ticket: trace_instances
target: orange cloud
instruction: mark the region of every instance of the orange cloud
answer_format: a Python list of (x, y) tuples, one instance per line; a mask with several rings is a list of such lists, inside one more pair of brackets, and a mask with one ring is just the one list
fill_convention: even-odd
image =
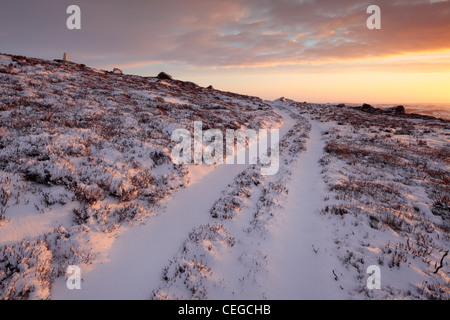
[[(83, 24), (81, 32), (71, 33), (65, 29), (65, 16), (57, 13), (64, 12), (64, 5), (48, 0), (38, 1), (25, 0), (10, 3), (0, 11), (0, 29), (2, 33), (2, 51), (52, 58), (59, 55), (63, 49), (71, 52), (71, 57), (92, 65), (121, 66), (127, 68), (163, 63), (197, 69), (201, 68), (264, 67), (297, 65), (301, 66), (354, 61), (368, 61), (372, 59), (410, 56), (415, 54), (435, 52), (450, 49), (450, 1), (413, 0), (396, 0), (384, 1), (352, 0), (265, 1), (257, 0), (197, 0), (133, 1), (127, 2), (112, 0), (106, 6), (94, 1), (79, 0), (78, 4), (83, 10)], [(366, 29), (367, 7), (372, 4), (378, 4), (382, 11), (382, 30), (370, 30)], [(401, 65), (420, 66), (423, 70), (429, 63), (407, 58)], [(387, 59), (386, 66), (392, 65)]]

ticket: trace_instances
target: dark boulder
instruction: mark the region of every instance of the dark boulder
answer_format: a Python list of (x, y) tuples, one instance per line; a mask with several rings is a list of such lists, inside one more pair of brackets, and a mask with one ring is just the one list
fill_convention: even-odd
[(173, 77), (170, 75), (164, 72), (160, 72), (157, 77), (158, 79), (163, 80), (173, 80)]
[(376, 108), (368, 104), (364, 103), (361, 107), (358, 108), (360, 111), (371, 114), (381, 114), (382, 112), (382, 110), (378, 108)]
[(195, 88), (199, 86), (196, 84), (196, 83), (188, 81), (185, 81), (184, 83), (184, 87), (185, 86), (189, 88)]
[(396, 115), (403, 115), (405, 114), (405, 110), (404, 106), (400, 106), (393, 107), (385, 109), (384, 111), (387, 113), (393, 114)]
[(375, 109), (374, 107), (368, 104), (365, 103), (359, 108), (363, 111), (374, 111)]

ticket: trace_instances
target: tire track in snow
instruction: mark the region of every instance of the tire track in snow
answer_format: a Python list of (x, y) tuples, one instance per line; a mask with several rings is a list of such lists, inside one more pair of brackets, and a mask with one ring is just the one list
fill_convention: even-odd
[[(272, 221), (279, 207), (283, 205), (287, 190), (284, 186), (289, 178), (291, 173), (290, 166), (303, 148), (305, 140), (310, 129), (308, 121), (302, 117), (291, 116), (285, 115), (285, 123), (289, 123), (289, 130), (283, 130), (283, 138), (279, 145), (282, 158), (280, 170), (277, 175), (265, 177), (261, 176), (259, 164), (247, 169), (237, 176), (233, 182), (224, 190), (222, 195), (215, 203), (210, 212), (212, 219), (209, 224), (200, 226), (185, 240), (184, 245), (165, 268), (164, 279), (159, 288), (153, 291), (153, 299), (224, 299), (228, 300), (241, 299), (267, 299), (261, 280), (267, 276), (267, 255), (265, 251), (264, 243), (271, 234)], [(231, 248), (221, 241), (221, 234), (216, 232), (206, 234), (202, 232), (202, 237), (197, 240), (198, 230), (211, 230), (211, 224), (214, 229), (220, 230), (231, 236), (234, 244)]]
[(146, 224), (129, 228), (115, 242), (110, 252), (109, 262), (96, 266), (89, 273), (83, 274), (82, 290), (68, 290), (65, 285), (65, 278), (56, 279), (52, 294), (53, 299), (149, 299), (149, 289), (159, 286), (162, 268), (177, 250), (192, 229), (209, 220), (209, 210), (219, 196), (224, 186), (232, 182), (233, 177), (245, 169), (246, 165), (229, 165), (217, 167), (193, 185), (174, 194), (174, 198), (169, 200), (163, 213), (150, 219)]
[(310, 120), (312, 126), (306, 145), (306, 150), (300, 154), (292, 170), (291, 180), (287, 185), (289, 191), (284, 208), (280, 209), (272, 230), (272, 240), (266, 247), (267, 253), (270, 258), (268, 264), (268, 276), (265, 285), (267, 295), (269, 299), (336, 299), (343, 295), (334, 278), (332, 270), (337, 261), (331, 254), (332, 240), (329, 236), (331, 231), (319, 213), (320, 206), (326, 193), (326, 186), (321, 176), (319, 161), (323, 154), (324, 143), (321, 139), (320, 123)]
[[(249, 165), (221, 165), (213, 169), (205, 168), (206, 174), (201, 178), (196, 177), (195, 182), (187, 188), (174, 193), (174, 198), (169, 200), (163, 213), (150, 219), (146, 224), (129, 228), (116, 240), (109, 254), (109, 262), (94, 266), (90, 272), (82, 273), (82, 290), (67, 290), (66, 285), (66, 279), (62, 276), (56, 280), (52, 289), (52, 298), (59, 300), (68, 299), (72, 300), (81, 299), (150, 299), (151, 290), (158, 287), (161, 283), (162, 269), (178, 250), (183, 242), (194, 228), (211, 222), (210, 211), (215, 201), (221, 197), (221, 193), (233, 180), (237, 175), (249, 167)], [(291, 128), (294, 122), (289, 119), (279, 128), (281, 136)], [(199, 171), (195, 167), (193, 171)]]

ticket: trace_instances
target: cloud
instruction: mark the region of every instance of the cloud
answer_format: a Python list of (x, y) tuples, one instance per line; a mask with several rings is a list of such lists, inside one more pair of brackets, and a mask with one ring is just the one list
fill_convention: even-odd
[[(2, 39), (0, 51), (52, 58), (57, 57), (64, 51), (69, 51), (72, 58), (100, 66), (136, 66), (159, 63), (174, 63), (190, 68), (264, 67), (278, 65), (304, 65), (377, 58), (450, 49), (450, 1), (412, 0), (372, 1), (348, 0), (276, 0), (190, 0), (180, 1), (176, 0), (154, 1), (135, 0), (126, 2), (117, 0), (103, 1), (78, 0), (82, 13), (82, 31), (70, 31), (65, 28), (66, 10), (71, 1), (38, 1), (24, 0), (11, 2), (0, 13), (0, 27)], [(368, 30), (366, 26), (366, 8), (372, 4), (378, 4), (382, 11), (382, 30)]]

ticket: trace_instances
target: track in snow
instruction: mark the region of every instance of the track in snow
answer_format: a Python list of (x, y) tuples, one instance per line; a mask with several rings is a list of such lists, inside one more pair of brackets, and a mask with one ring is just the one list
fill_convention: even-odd
[[(159, 215), (150, 219), (146, 224), (130, 228), (118, 237), (109, 253), (109, 261), (101, 264), (95, 265), (91, 271), (82, 273), (82, 290), (68, 290), (66, 286), (66, 280), (63, 276), (56, 280), (52, 289), (52, 299), (149, 299), (151, 291), (160, 285), (162, 273), (162, 269), (177, 251), (192, 229), (200, 225), (211, 222), (209, 211), (217, 199), (221, 197), (221, 193), (226, 187), (238, 174), (246, 169), (249, 165), (220, 165), (213, 169), (204, 167), (194, 168), (201, 176), (193, 176), (194, 183), (185, 189), (174, 192), (174, 198), (167, 201), (167, 208)], [(293, 123), (292, 119), (287, 119), (279, 129), (281, 137), (290, 129)]]
[(326, 228), (326, 224), (319, 212), (326, 191), (326, 187), (321, 176), (321, 168), (318, 161), (323, 155), (324, 143), (321, 139), (320, 123), (312, 121), (312, 128), (306, 143), (306, 150), (301, 153), (292, 171), (292, 179), (288, 184), (289, 193), (285, 207), (278, 212), (278, 218), (273, 229), (273, 240), (267, 248), (267, 253), (270, 258), (268, 267), (269, 275), (266, 282), (266, 291), (269, 299), (337, 299), (342, 293), (334, 279), (332, 266), (336, 264), (336, 259), (331, 256), (332, 240), (330, 236), (330, 230)]
[[(221, 197), (222, 190), (233, 181), (234, 177), (248, 167), (247, 165), (223, 165), (203, 170), (201, 166), (194, 169), (198, 173), (194, 178), (194, 183), (187, 188), (176, 192), (173, 199), (168, 200), (166, 210), (143, 225), (129, 228), (115, 241), (110, 253), (108, 262), (94, 266), (93, 270), (83, 274), (82, 290), (67, 290), (64, 277), (58, 278), (53, 287), (52, 299), (148, 299), (152, 290), (161, 284), (162, 269), (177, 251), (191, 230), (200, 225), (211, 222), (209, 211), (215, 201)], [(327, 231), (322, 228), (321, 218), (317, 211), (325, 193), (325, 187), (321, 178), (318, 162), (323, 153), (323, 143), (320, 138), (320, 129), (315, 122), (307, 142), (307, 150), (301, 153), (293, 171), (292, 181), (288, 184), (289, 194), (285, 207), (277, 213), (279, 217), (273, 226), (271, 240), (265, 248), (268, 256), (268, 277), (261, 283), (269, 299), (337, 298), (338, 294), (330, 266), (333, 261), (326, 249), (328, 236)], [(280, 130), (281, 137), (296, 123), (286, 112), (278, 110), (285, 120)], [(314, 253), (313, 246), (318, 252)]]

